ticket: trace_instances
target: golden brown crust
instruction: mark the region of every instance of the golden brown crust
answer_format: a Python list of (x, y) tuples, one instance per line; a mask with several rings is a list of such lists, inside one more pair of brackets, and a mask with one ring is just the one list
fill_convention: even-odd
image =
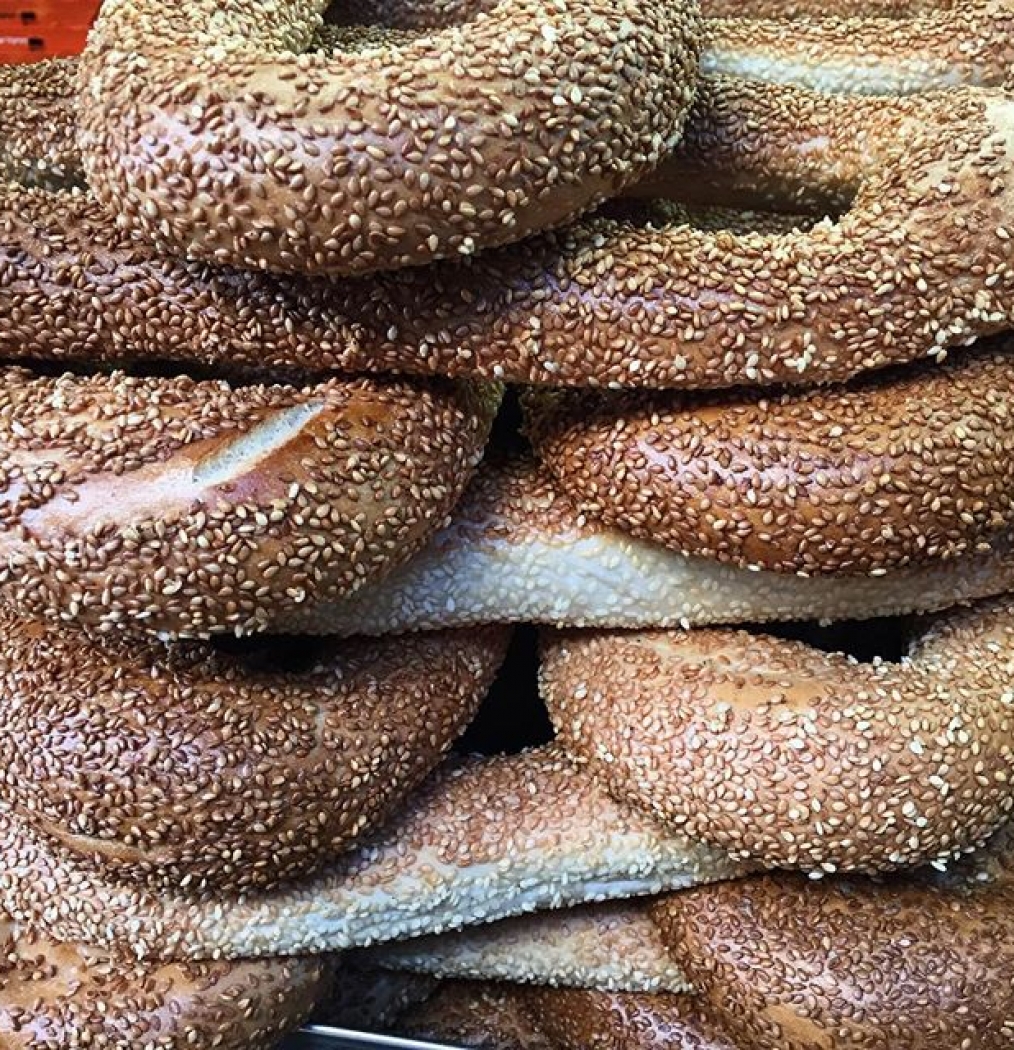
[(119, 364), (141, 360), (227, 368), (231, 376), (283, 374), (301, 380), (305, 374), (327, 370), (439, 372), (422, 359), (414, 366), (395, 353), (372, 360), (351, 319), (332, 301), (337, 290), (328, 283), (210, 267), (155, 254), (114, 229), (107, 213), (94, 199), (79, 193), (45, 193), (6, 185), (0, 188), (0, 302), (8, 322), (0, 329), (0, 358)]
[(124, 626), (182, 635), (262, 630), (269, 614), (328, 593), (351, 593), (367, 579), (409, 557), (445, 519), (481, 455), (498, 398), (494, 392), (438, 382), (425, 385), (358, 379), (298, 387), (233, 386), (226, 383), (113, 375), (40, 377), (19, 369), (6, 369), (0, 397), (0, 523), (0, 593), (26, 616), (44, 615), (111, 628)]
[(132, 0), (103, 7), (82, 61), (81, 145), (89, 182), (103, 203), (117, 209), (119, 222), (167, 252), (252, 268), (351, 275), (469, 254), (565, 222), (649, 171), (677, 141), (693, 94), (700, 25), (694, 5), (668, 0), (647, 6), (624, 0), (568, 0), (547, 7), (541, 0), (501, 0), (463, 26), (451, 25), (397, 46), (339, 55), (306, 54), (327, 0), (287, 0), (266, 17), (256, 0), (193, 0), (183, 21), (159, 0)]
[(769, 396), (748, 392), (695, 400), (673, 394), (600, 394), (541, 392), (527, 398), (529, 437), (562, 491), (587, 516), (682, 553), (747, 567), (806, 574), (879, 574), (908, 565), (987, 551), (996, 535), (1014, 525), (1014, 437), (1009, 420), (1014, 397), (1014, 357), (1004, 351), (963, 357), (941, 369), (929, 367), (866, 377), (848, 387)]
[(411, 1009), (400, 1024), (411, 1032), (493, 1050), (523, 1050), (530, 1045), (556, 1050), (663, 1050), (829, 1050), (847, 1045), (872, 1050), (929, 1050), (942, 1046), (982, 1050), (1006, 1050), (1010, 1042), (1012, 942), (1014, 899), (1013, 825), (1008, 825), (982, 850), (943, 871), (927, 868), (877, 881), (855, 876), (814, 881), (785, 873), (701, 887), (657, 900), (651, 911), (672, 951), (690, 967), (701, 996), (637, 995), (466, 982), (446, 982), (425, 1006)]
[(60, 944), (4, 920), (0, 925), (0, 1040), (6, 1050), (168, 1050), (189, 1050), (197, 1046), (228, 1050), (271, 1050), (277, 1039), (306, 1019), (322, 987), (326, 966), (319, 960), (299, 959), (173, 964), (140, 963), (128, 955), (80, 944)]
[(106, 214), (85, 198), (5, 190), (0, 230), (0, 303), (11, 320), (0, 335), (0, 356), (117, 361), (136, 358), (202, 361), (250, 370), (286, 367), (474, 375), (555, 385), (642, 387), (716, 387), (843, 380), (870, 368), (944, 354), (946, 348), (1009, 326), (1014, 290), (1006, 217), (1013, 208), (1014, 104), (998, 93), (959, 89), (920, 98), (875, 100), (835, 99), (791, 88), (717, 78), (703, 83), (681, 153), (659, 177), (663, 186), (677, 180), (685, 196), (719, 193), (734, 203), (797, 211), (856, 202), (840, 221), (790, 233), (742, 235), (682, 225), (644, 228), (630, 222), (592, 218), (558, 233), (461, 261), (356, 281), (303, 283), (263, 274), (215, 270), (159, 259), (110, 228)]
[(562, 746), (583, 760), (620, 801), (646, 809), (674, 829), (765, 864), (821, 872), (841, 870), (877, 871), (947, 859), (981, 844), (1005, 822), (1014, 804), (1009, 775), (1014, 755), (1014, 603), (1001, 599), (941, 616), (918, 638), (905, 662), (862, 664), (797, 643), (742, 632), (711, 630), (639, 634), (563, 632), (548, 639), (541, 670), (541, 686)]
[(738, 1046), (767, 1050), (826, 1050), (830, 1047), (853, 1046), (871, 1050), (929, 1050), (941, 1047), (1004, 1050), (1010, 1046), (1014, 990), (1014, 896), (1009, 828), (981, 855), (973, 855), (946, 875), (931, 872), (879, 881), (857, 878), (823, 880), (815, 883), (789, 875), (772, 875), (671, 897), (661, 902), (654, 912), (674, 948), (690, 968), (707, 1004)]
[(707, 1013), (692, 998), (672, 995), (638, 995), (571, 989), (560, 990), (524, 987), (515, 993), (526, 1012), (537, 1019), (553, 1050), (696, 1050), (743, 1050), (725, 1036)]
[(413, 1037), (442, 1041), (480, 1050), (685, 1050), (742, 1050), (730, 1042), (693, 1000), (674, 995), (636, 995), (573, 989), (530, 988), (498, 983), (451, 981), (445, 982), (428, 1001), (407, 1011), (397, 1026), (399, 1032)]
[(54, 189), (77, 184), (81, 181), (80, 158), (76, 143), (76, 59), (53, 59), (45, 61), (14, 66), (0, 65), (0, 180)]
[(171, 645), (80, 635), (69, 628), (49, 628), (9, 612), (1, 616), (0, 686), (7, 706), (0, 733), (6, 800), (53, 843), (113, 879), (198, 892), (226, 887), (232, 894), (308, 874), (351, 846), (385, 818), (439, 762), (476, 711), (503, 657), (508, 633), (496, 628), (383, 641), (327, 643), (308, 672), (287, 672), (246, 659), (225, 656), (202, 644)]

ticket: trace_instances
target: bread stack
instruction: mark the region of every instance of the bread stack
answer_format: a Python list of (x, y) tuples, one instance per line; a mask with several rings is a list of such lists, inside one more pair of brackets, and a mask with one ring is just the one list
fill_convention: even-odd
[[(6, 362), (0, 399), (0, 684), (0, 901), (9, 960), (0, 980), (0, 1043), (14, 1047), (267, 1047), (310, 1015), (485, 1048), (698, 1047), (719, 1050), (1014, 1046), (1010, 823), (1014, 769), (1014, 382), (1014, 105), (1006, 92), (1014, 9), (1005, 1), (846, 4), (831, 18), (813, 5), (567, 0), (193, 2), (186, 16), (153, 0), (106, 0), (83, 58), (0, 75), (0, 355)], [(538, 684), (554, 739), (517, 753), (462, 757), (460, 739), (497, 675), (518, 624), (540, 625)], [(845, 620), (873, 656), (831, 651), (825, 627)], [(902, 617), (910, 646), (877, 646), (872, 632), (898, 634)]]

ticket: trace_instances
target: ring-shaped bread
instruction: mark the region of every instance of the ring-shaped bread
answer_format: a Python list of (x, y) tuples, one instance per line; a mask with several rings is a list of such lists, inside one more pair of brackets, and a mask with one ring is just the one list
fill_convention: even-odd
[(185, 1050), (213, 1046), (218, 1050), (272, 1050), (278, 1039), (305, 1020), (325, 987), (326, 963), (310, 958), (267, 959), (233, 962), (144, 963), (127, 954), (78, 943), (61, 943), (5, 919), (0, 924), (0, 1041), (6, 1050), (50, 1050), (55, 1047), (100, 1050)]
[(381, 579), (340, 600), (313, 602), (273, 620), (272, 629), (296, 634), (378, 634), (494, 623), (535, 623), (559, 626), (609, 628), (680, 627), (801, 620), (824, 621), (873, 618), (935, 611), (1014, 590), (1014, 529), (993, 538), (987, 551), (918, 564), (879, 575), (803, 575), (740, 568), (708, 558), (688, 557), (581, 514), (544, 467), (527, 459), (483, 464), (445, 527), (417, 555)]
[(0, 392), (0, 595), (24, 616), (38, 615), (113, 629), (125, 626), (173, 635), (250, 632), (264, 628), (269, 616), (316, 598), (350, 592), (411, 554), (442, 524), (481, 456), (499, 397), (497, 391), (435, 380), (427, 384), (366, 379), (332, 380), (303, 387), (250, 385), (176, 377), (129, 377), (122, 374), (54, 377), (7, 367)]
[[(700, 29), (696, 3), (666, 0), (647, 5), (630, 0), (511, 0), (460, 5), (459, 21), (414, 38), (343, 53), (308, 53), (329, 0), (191, 0), (185, 20), (159, 0), (115, 0), (104, 4), (81, 63), (80, 139), (90, 186), (121, 223), (164, 251), (245, 267), (301, 272), (355, 274), (469, 254), (559, 224), (617, 192), (655, 166), (677, 142), (694, 92)], [(450, 12), (432, 6), (438, 28)]]
[(854, 877), (812, 881), (784, 873), (742, 880), (701, 892), (693, 890), (661, 900), (653, 910), (669, 946), (690, 972), (704, 1007), (737, 1045), (762, 1050), (820, 1050), (844, 1045), (882, 1050), (930, 1050), (941, 1047), (1005, 1050), (1010, 1044), (1014, 989), (1014, 854), (1010, 824), (983, 849), (943, 872), (932, 869), (877, 880)]
[(476, 711), (504, 655), (507, 633), (498, 628), (416, 635), (407, 639), (323, 643), (308, 670), (289, 670), (270, 661), (271, 649), (229, 656), (203, 643), (142, 642), (120, 636), (89, 636), (67, 627), (52, 627), (8, 611), (1, 614), (0, 688), (6, 704), (0, 739), (4, 800), (56, 848), (115, 881), (201, 893), (209, 886), (235, 894), (307, 875), (352, 846), (392, 811), (440, 761)]
[(930, 619), (900, 664), (878, 659), (866, 664), (801, 643), (737, 630), (627, 633), (562, 632), (548, 638), (539, 679), (560, 742), (625, 804), (641, 807), (675, 830), (771, 867), (797, 868), (808, 872), (877, 871), (948, 860), (982, 844), (1007, 820), (1014, 805), (1011, 774), (1014, 752), (1014, 603), (1002, 598)]
[(926, 358), (1013, 325), (1014, 282), (1008, 217), (1014, 209), (1011, 164), (1014, 104), (1003, 93), (964, 88), (903, 99), (835, 98), (791, 87), (716, 78), (702, 81), (686, 136), (677, 153), (639, 192), (795, 212), (842, 213), (840, 218), (786, 231), (761, 221), (753, 232), (677, 214), (667, 219), (595, 216), (553, 233), (465, 260), (335, 283), (210, 267), (157, 256), (112, 227), (108, 213), (86, 196), (4, 187), (0, 193), (0, 306), (10, 318), (0, 335), (0, 356), (7, 358), (195, 361), (247, 371), (331, 369), (450, 374), (579, 387), (713, 388), (842, 381), (869, 369)]
[(1002, 351), (958, 357), (942, 367), (927, 366), (867, 375), (844, 387), (774, 393), (743, 390), (697, 399), (673, 393), (542, 391), (527, 396), (528, 432), (536, 451), (562, 492), (586, 516), (684, 554), (752, 569), (818, 575), (883, 574), (903, 567), (989, 551), (992, 541), (1014, 524), (1014, 355)]

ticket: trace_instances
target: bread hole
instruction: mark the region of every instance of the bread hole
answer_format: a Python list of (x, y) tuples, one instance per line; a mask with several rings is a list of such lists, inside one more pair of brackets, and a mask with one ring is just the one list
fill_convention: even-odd
[(829, 207), (820, 213), (780, 213), (766, 210), (741, 208), (717, 204), (713, 207), (702, 204), (690, 205), (664, 198), (645, 198), (625, 197), (606, 202), (596, 213), (598, 217), (625, 222), (642, 229), (679, 225), (688, 225), (696, 229), (712, 233), (722, 231), (740, 236), (752, 233), (771, 234), (783, 234), (808, 231), (827, 218), (837, 221), (849, 208)]
[(325, 25), (345, 27), (372, 26), (397, 30), (431, 31), (455, 25), (467, 24), (481, 13), (495, 7), (499, 0), (459, 0), (435, 4), (414, 0), (406, 4), (403, 0), (333, 0), (324, 16)]
[(229, 658), (252, 673), (295, 675), (309, 673), (331, 655), (334, 647), (333, 641), (325, 637), (291, 636), (261, 634), (241, 637), (227, 636), (218, 636), (210, 643), (218, 653)]
[(801, 622), (762, 625), (749, 628), (757, 632), (789, 640), (800, 641), (817, 649), (831, 653), (844, 653), (863, 663), (871, 663), (875, 661), (898, 662), (907, 654), (915, 621), (915, 617), (886, 617), (859, 621), (844, 621), (828, 624)]
[(518, 388), (508, 387), (493, 425), (487, 451), (487, 459), (496, 454), (514, 458), (531, 455), (531, 445), (523, 433), (523, 417)]
[(462, 754), (511, 754), (549, 742), (553, 736), (552, 726), (538, 690), (538, 628), (526, 625), (516, 629), (506, 659), (476, 717), (454, 749)]

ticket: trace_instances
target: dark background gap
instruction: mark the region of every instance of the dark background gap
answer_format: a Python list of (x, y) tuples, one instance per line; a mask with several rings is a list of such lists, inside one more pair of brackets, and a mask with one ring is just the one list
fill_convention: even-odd
[(871, 662), (876, 658), (896, 663), (905, 655), (917, 621), (917, 617), (885, 617), (858, 621), (843, 621), (826, 625), (805, 621), (763, 625), (748, 625), (747, 629), (754, 633), (764, 633), (785, 639), (802, 641), (825, 652), (843, 652), (862, 662)]
[(552, 739), (553, 734), (548, 715), (538, 693), (538, 628), (528, 625), (516, 628), (507, 657), (488, 695), (468, 730), (455, 746), (456, 751), (463, 754), (509, 754), (546, 743)]

